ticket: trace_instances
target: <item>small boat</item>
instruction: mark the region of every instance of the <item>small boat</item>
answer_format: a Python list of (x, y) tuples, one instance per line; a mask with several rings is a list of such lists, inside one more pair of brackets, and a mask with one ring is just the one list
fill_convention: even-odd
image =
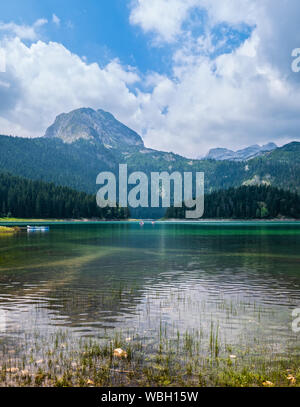
[(155, 225), (155, 221), (150, 222), (153, 224), (151, 225)]
[(140, 226), (144, 226), (144, 222), (142, 221), (138, 224), (140, 224)]
[(30, 232), (41, 231), (43, 232), (48, 231), (50, 230), (49, 226), (27, 226), (27, 231)]

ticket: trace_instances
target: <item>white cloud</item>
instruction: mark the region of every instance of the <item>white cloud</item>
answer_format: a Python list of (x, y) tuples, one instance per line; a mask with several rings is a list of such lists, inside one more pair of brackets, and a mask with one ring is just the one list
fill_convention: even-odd
[(265, 2), (269, 2), (269, 0), (237, 0), (152, 0), (151, 2), (147, 0), (133, 0), (130, 17), (131, 23), (140, 26), (144, 32), (151, 32), (157, 35), (157, 40), (168, 42), (173, 42), (178, 40), (178, 36), (184, 32), (182, 27), (183, 23), (187, 21), (189, 16), (194, 14), (196, 10), (208, 13), (209, 23), (211, 26), (217, 23), (226, 21), (231, 24), (238, 24), (242, 23), (252, 24), (257, 21), (257, 17), (261, 12), (261, 3)]
[(52, 17), (52, 21), (55, 25), (59, 26), (60, 24), (60, 19), (57, 15), (53, 14)]
[[(163, 90), (156, 100), (158, 85), (154, 88), (149, 105), (155, 113), (152, 118), (153, 125), (146, 131), (145, 140), (154, 147), (168, 150), (171, 146), (177, 152), (195, 156), (204, 154), (209, 147), (224, 146), (230, 148), (272, 140), (279, 141), (297, 137), (300, 124), (300, 118), (298, 113), (300, 106), (299, 87), (296, 89), (271, 66), (263, 63), (260, 65), (251, 50), (257, 40), (254, 36), (240, 49), (232, 54), (223, 55), (212, 61), (208, 58), (199, 57), (198, 63), (186, 66), (177, 70), (177, 79), (173, 86), (172, 93), (169, 89)], [(169, 110), (165, 116), (160, 111), (160, 104), (162, 100)], [(158, 108), (153, 110), (153, 105)]]
[(128, 86), (139, 80), (138, 75), (130, 68), (126, 69), (121, 66), (118, 60), (114, 60), (102, 69), (96, 63), (88, 65), (80, 58), (72, 53), (60, 44), (51, 42), (47, 43), (39, 41), (27, 47), (19, 38), (5, 40), (2, 45), (6, 53), (7, 71), (2, 78), (11, 85), (10, 91), (0, 86), (0, 99), (5, 100), (5, 104), (0, 103), (0, 133), (13, 133), (20, 136), (42, 136), (57, 114), (81, 107), (103, 108), (113, 112), (117, 112), (120, 118), (127, 118), (138, 109), (137, 98), (128, 90)]
[[(158, 5), (152, 9), (151, 17), (146, 13), (146, 1), (135, 2), (131, 16), (132, 23), (139, 24), (144, 31), (155, 33), (160, 44), (172, 42), (176, 45), (173, 57), (173, 91), (169, 96), (162, 91), (158, 99), (156, 90), (160, 85), (156, 86), (143, 107), (144, 117), (149, 120), (149, 110), (151, 114), (151, 125), (145, 126), (145, 142), (155, 148), (172, 149), (177, 152), (195, 156), (203, 154), (208, 148), (220, 146), (238, 148), (250, 144), (271, 141), (284, 142), (299, 138), (298, 131), (300, 124), (299, 112), (300, 106), (299, 78), (291, 70), (291, 50), (300, 45), (300, 31), (298, 21), (300, 5), (296, 0), (275, 3), (270, 0), (222, 0), (197, 0), (189, 2), (182, 0), (169, 0)], [(216, 25), (223, 23), (236, 28), (246, 23), (254, 28), (251, 37), (237, 49), (228, 54), (211, 57), (216, 48), (211, 39), (211, 32)], [(204, 34), (198, 37), (192, 36), (188, 29), (184, 30), (184, 24), (193, 12), (192, 8), (205, 9), (207, 13), (206, 25), (202, 27)], [(160, 99), (166, 106), (162, 115)], [(177, 10), (174, 16), (168, 9)], [(178, 13), (182, 6), (185, 12)], [(166, 14), (168, 24), (163, 20)]]
[(136, 0), (132, 9), (130, 17), (130, 20), (132, 24), (140, 25), (145, 32), (155, 32), (163, 41), (170, 42), (175, 41), (176, 36), (180, 34), (182, 22), (186, 19), (190, 9), (196, 2), (196, 0), (140, 0)]
[(19, 25), (13, 22), (7, 23), (0, 22), (0, 31), (6, 32), (10, 34), (13, 34), (19, 38), (29, 40), (33, 40), (37, 39), (37, 29), (49, 22), (45, 19), (38, 19), (32, 26), (24, 25)]
[[(117, 60), (113, 60), (102, 69), (96, 64), (87, 64), (85, 59), (73, 54), (61, 44), (38, 41), (29, 46), (24, 44), (20, 38), (7, 38), (1, 43), (7, 58), (7, 72), (0, 75), (0, 133), (11, 133), (21, 136), (41, 136), (59, 113), (82, 107), (102, 108), (112, 112), (116, 117), (140, 133), (144, 138), (147, 146), (190, 156), (204, 155), (209, 148), (220, 146), (236, 149), (250, 144), (274, 141), (278, 143), (299, 139), (300, 117), (300, 76), (291, 71), (291, 50), (300, 46), (300, 31), (298, 21), (300, 5), (296, 0), (275, 3), (270, 0), (244, 0), (242, 7), (240, 0), (156, 0), (150, 1), (140, 0), (133, 3), (131, 22), (140, 25), (143, 30), (156, 35), (156, 45), (171, 44), (174, 49), (172, 61), (173, 70), (170, 76), (151, 72), (144, 77), (131, 67), (125, 67)], [(222, 53), (222, 45), (213, 41), (213, 28), (222, 22), (238, 28), (241, 24), (249, 24), (254, 27), (250, 38), (230, 53)], [(201, 35), (192, 34), (187, 25), (195, 7), (206, 9), (207, 17)], [(44, 20), (34, 25), (34, 39), (37, 34), (37, 29)], [(10, 27), (10, 31), (24, 38), (17, 30)], [(26, 39), (33, 34), (27, 33)], [(5, 87), (1, 83), (10, 85)]]

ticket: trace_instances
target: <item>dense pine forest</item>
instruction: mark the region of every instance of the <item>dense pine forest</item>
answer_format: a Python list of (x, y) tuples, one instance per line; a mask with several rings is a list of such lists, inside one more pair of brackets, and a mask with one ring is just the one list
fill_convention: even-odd
[(294, 142), (277, 149), (263, 156), (243, 162), (204, 160), (191, 160), (175, 154), (152, 150), (146, 150), (136, 146), (128, 146), (128, 148), (107, 148), (98, 141), (79, 140), (71, 144), (65, 143), (59, 139), (40, 138), (30, 139), (19, 137), (0, 136), (0, 171), (29, 179), (51, 182), (91, 194), (96, 193), (97, 189), (95, 181), (100, 171), (111, 171), (118, 175), (119, 164), (128, 164), (128, 171), (143, 171), (148, 175), (155, 171), (166, 171), (195, 172), (200, 171), (205, 173), (205, 186), (206, 192), (240, 186), (244, 183), (251, 185), (267, 184), (275, 187), (300, 193), (300, 142)]
[(67, 187), (57, 186), (51, 183), (47, 183), (40, 181), (34, 181), (4, 173), (0, 173), (0, 217), (33, 218), (57, 218), (61, 219), (82, 218), (121, 219), (125, 219), (129, 217), (129, 213), (128, 209), (122, 208), (108, 208), (102, 209), (97, 206), (95, 196), (73, 190)]
[[(81, 192), (65, 187), (39, 181), (34, 181), (4, 173), (0, 173), (0, 217), (33, 218), (55, 218), (60, 219), (83, 218), (126, 219), (130, 216), (127, 208), (108, 208), (102, 209), (97, 206), (95, 196)], [(219, 190), (205, 195), (205, 207), (204, 218), (256, 219), (264, 219), (280, 217), (300, 219), (300, 197), (295, 193), (269, 186), (242, 186), (242, 187)], [(185, 207), (179, 208), (170, 207), (166, 212), (165, 217), (181, 219), (185, 218)]]
[[(295, 193), (268, 186), (243, 186), (236, 188), (232, 188), (225, 190), (221, 190), (213, 192), (205, 196), (205, 209), (203, 218), (219, 218), (242, 219), (264, 219), (280, 217), (296, 218), (300, 219), (300, 197)], [(166, 211), (165, 218), (176, 218), (181, 219), (185, 218), (185, 207), (177, 208), (171, 207)]]

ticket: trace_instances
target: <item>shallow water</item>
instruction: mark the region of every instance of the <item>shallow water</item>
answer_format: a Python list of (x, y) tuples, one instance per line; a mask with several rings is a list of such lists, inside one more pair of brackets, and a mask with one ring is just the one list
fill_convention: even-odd
[(293, 333), (291, 311), (300, 306), (300, 224), (270, 223), (187, 224), (145, 223), (143, 228), (137, 223), (103, 223), (105, 224), (53, 225), (49, 233), (23, 231), (15, 236), (0, 236), (0, 344), (8, 342), (15, 344), (34, 338), (37, 334), (46, 339), (62, 328), (80, 337), (106, 338), (121, 330), (127, 336), (137, 335), (147, 343), (156, 343), (162, 328), (170, 338), (187, 331), (201, 336), (208, 341), (210, 331), (218, 332), (220, 342), (234, 346), (253, 346), (258, 343), (268, 345), (275, 354), (283, 354), (299, 345), (300, 334)]

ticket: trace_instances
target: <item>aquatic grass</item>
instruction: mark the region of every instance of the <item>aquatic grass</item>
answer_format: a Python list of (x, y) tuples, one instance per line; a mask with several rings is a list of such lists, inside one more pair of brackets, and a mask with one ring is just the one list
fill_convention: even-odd
[[(93, 386), (138, 385), (171, 386), (264, 386), (268, 385), (291, 387), (300, 386), (300, 355), (292, 352), (283, 356), (268, 357), (269, 346), (261, 344), (255, 349), (244, 350), (236, 345), (226, 345), (220, 341), (219, 328), (212, 324), (207, 334), (209, 340), (205, 343), (209, 352), (201, 352), (203, 345), (200, 333), (196, 331), (179, 334), (177, 331), (175, 340), (170, 338), (170, 332), (162, 326), (160, 332), (161, 339), (159, 343), (150, 344), (136, 335), (132, 341), (128, 342), (122, 332), (117, 332), (111, 337), (102, 340), (75, 338), (68, 332), (61, 330), (52, 336), (52, 342), (45, 342), (42, 336), (37, 335), (35, 345), (30, 345), (30, 352), (24, 352), (24, 348), (16, 350), (12, 358), (9, 347), (1, 347), (0, 386), (11, 386)], [(117, 345), (127, 352), (127, 358), (118, 358), (114, 356), (114, 350)], [(233, 351), (236, 358), (230, 359)]]

